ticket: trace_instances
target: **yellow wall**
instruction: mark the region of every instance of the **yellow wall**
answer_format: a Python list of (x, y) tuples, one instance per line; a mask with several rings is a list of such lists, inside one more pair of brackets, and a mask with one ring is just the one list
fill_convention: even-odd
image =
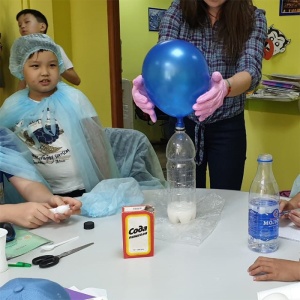
[(0, 31), (2, 35), (3, 52), (2, 52), (1, 56), (3, 64), (1, 66), (3, 69), (3, 74), (5, 87), (0, 89), (0, 105), (3, 101), (3, 100), (13, 93), (15, 91), (17, 84), (17, 80), (14, 80), (14, 77), (10, 73), (8, 67), (8, 63), (10, 48), (15, 38), (19, 36), (17, 23), (15, 18), (18, 11), (22, 9), (21, 1), (15, 0), (1, 0), (0, 19)]
[[(121, 29), (120, 29), (122, 45), (122, 71), (123, 69), (122, 77), (131, 80), (141, 73), (142, 64), (145, 57), (148, 52), (158, 41), (158, 32), (148, 31), (148, 7), (166, 9), (170, 6), (171, 0), (119, 0), (120, 6), (120, 19)], [(145, 133), (151, 141), (155, 142), (159, 141), (162, 136), (162, 121), (158, 121), (155, 125), (151, 126), (147, 125), (147, 123), (137, 118), (134, 121), (134, 128)]]
[(59, 44), (64, 48), (67, 54), (72, 61), (77, 72), (81, 78), (82, 82), (79, 89), (86, 94), (95, 107), (104, 126), (111, 126), (111, 110), (108, 47), (107, 18), (107, 8), (105, 0), (42, 0), (1, 0), (0, 21), (0, 31), (2, 34), (2, 43), (4, 44), (3, 59), (3, 65), (5, 84), (5, 88), (0, 90), (0, 104), (16, 90), (17, 80), (9, 74), (8, 66), (9, 50), (14, 40), (19, 36), (17, 23), (15, 19), (16, 14), (23, 8), (29, 8), (40, 10), (47, 18), (49, 25), (49, 29), (48, 34)]
[[(0, 87), (0, 104), (9, 96), (16, 91), (18, 80), (11, 75), (9, 71), (8, 64), (9, 58), (10, 48), (14, 40), (19, 37), (18, 25), (16, 19), (16, 15), (20, 10), (28, 8), (33, 8), (39, 10), (48, 12), (52, 10), (52, 5), (51, 0), (45, 0), (41, 1), (37, 0), (1, 0), (0, 21), (0, 32), (2, 33), (2, 37), (3, 51), (2, 55), (4, 79), (5, 86), (2, 90)], [(53, 37), (53, 27), (50, 26), (48, 34)], [(52, 22), (52, 14), (47, 17), (50, 25)]]
[[(108, 33), (107, 28), (107, 9), (106, 0), (71, 0), (71, 34), (72, 40), (73, 62), (81, 77), (82, 81), (80, 88), (88, 97), (95, 107), (104, 126), (111, 126), (111, 103), (110, 88), (109, 65)], [(55, 0), (59, 2), (62, 0)]]
[[(300, 172), (300, 116), (297, 102), (285, 103), (249, 100), (246, 105), (245, 116), (247, 132), (247, 141), (248, 145), (245, 172), (242, 190), (247, 191), (255, 174), (257, 165), (256, 160), (259, 153), (270, 152), (274, 157), (274, 172), (281, 190), (290, 189), (293, 181)], [(156, 44), (158, 36), (156, 32), (148, 32), (148, 7), (168, 8), (171, 2), (170, 0), (147, 0), (143, 1), (137, 0), (120, 0), (123, 77), (131, 80), (141, 73), (143, 59), (152, 46)], [(274, 73), (300, 74), (300, 64), (299, 60), (300, 46), (300, 36), (298, 30), (300, 23), (300, 16), (279, 16), (279, 0), (254, 0), (257, 7), (265, 9), (269, 27), (272, 23), (292, 40), (285, 53), (276, 56), (270, 60), (263, 62), (263, 73), (269, 74)], [(147, 134), (151, 140), (155, 140), (160, 132), (159, 126), (148, 127), (143, 121), (137, 120), (134, 126)]]
[[(300, 114), (297, 101), (287, 103), (285, 102), (274, 102), (255, 100), (248, 100), (245, 115), (246, 122), (248, 147), (243, 190), (248, 190), (252, 179), (254, 177), (256, 169), (256, 158), (259, 153), (268, 152), (272, 154), (274, 158), (274, 163), (273, 170), (281, 190), (290, 189), (292, 185), (293, 181), (300, 172)], [(300, 25), (300, 15), (290, 16), (279, 16), (279, 0), (255, 0), (256, 7), (266, 9), (266, 14), (268, 26), (272, 25), (282, 31), (291, 42), (287, 47), (283, 54), (279, 54), (268, 60), (263, 60), (263, 74), (279, 73), (296, 75), (300, 73), (300, 64), (299, 60), (300, 46), (300, 37), (297, 29)]]

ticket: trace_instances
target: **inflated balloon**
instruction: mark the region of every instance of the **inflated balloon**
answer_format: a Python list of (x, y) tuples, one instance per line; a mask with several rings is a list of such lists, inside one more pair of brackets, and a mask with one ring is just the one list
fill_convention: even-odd
[(196, 99), (209, 89), (210, 77), (207, 63), (201, 51), (191, 43), (181, 40), (170, 40), (158, 44), (149, 51), (144, 60), (142, 70), (142, 74), (146, 90), (151, 100), (159, 109), (170, 116), (176, 117), (179, 119), (193, 112), (192, 106), (196, 103)]

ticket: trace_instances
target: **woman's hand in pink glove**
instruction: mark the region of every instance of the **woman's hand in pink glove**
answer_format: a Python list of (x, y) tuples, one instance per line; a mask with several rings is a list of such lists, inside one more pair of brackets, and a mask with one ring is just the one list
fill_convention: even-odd
[(199, 97), (196, 101), (192, 108), (195, 110), (195, 115), (198, 117), (199, 121), (204, 121), (208, 117), (214, 113), (216, 109), (223, 105), (223, 99), (227, 96), (229, 89), (228, 85), (219, 72), (213, 72), (211, 79), (211, 87), (209, 91)]
[(139, 75), (138, 77), (133, 80), (132, 96), (135, 103), (137, 107), (139, 107), (143, 112), (148, 114), (149, 115), (152, 122), (155, 123), (157, 119), (154, 109), (155, 106), (149, 98), (145, 89), (142, 75)]

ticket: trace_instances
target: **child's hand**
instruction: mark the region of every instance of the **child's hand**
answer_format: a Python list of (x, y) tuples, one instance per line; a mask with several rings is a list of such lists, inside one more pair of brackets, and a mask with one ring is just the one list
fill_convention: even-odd
[(69, 204), (70, 208), (70, 211), (67, 213), (70, 213), (70, 215), (79, 214), (81, 213), (81, 208), (82, 204), (81, 201), (78, 200), (74, 198), (68, 197), (62, 197), (64, 204)]
[(279, 207), (279, 211), (281, 212), (285, 210), (293, 210), (295, 211), (292, 211), (282, 217), (283, 218), (287, 218), (291, 220), (295, 225), (300, 227), (300, 212), (299, 210), (295, 210), (293, 209), (297, 209), (300, 208), (300, 193), (297, 194), (297, 195), (290, 200), (289, 201), (283, 200), (280, 201)]
[(286, 217), (292, 221), (296, 226), (300, 227), (300, 211), (298, 210), (293, 210), (287, 214)]
[[(9, 221), (10, 222), (22, 227), (31, 228), (36, 228), (41, 226), (51, 220), (55, 222), (59, 222), (59, 220), (56, 220), (54, 214), (49, 211), (49, 205), (44, 203), (28, 202), (24, 203), (16, 204), (9, 205), (9, 204), (3, 206), (8, 208), (7, 213)], [(10, 212), (12, 212), (12, 217), (10, 213)]]
[(51, 197), (49, 203), (51, 207), (55, 207), (68, 204), (70, 206), (70, 210), (69, 210), (63, 214), (55, 214), (57, 220), (63, 220), (70, 217), (71, 215), (76, 214), (80, 214), (81, 210), (82, 203), (78, 200), (74, 198), (68, 197), (63, 197), (55, 195), (56, 196)]
[(300, 262), (281, 259), (271, 258), (261, 256), (257, 258), (255, 262), (248, 268), (249, 275), (253, 276), (253, 281), (268, 281), (272, 280), (279, 281), (296, 281), (300, 280)]
[(285, 200), (280, 200), (279, 207), (280, 212), (287, 210), (291, 210), (297, 208), (292, 202)]

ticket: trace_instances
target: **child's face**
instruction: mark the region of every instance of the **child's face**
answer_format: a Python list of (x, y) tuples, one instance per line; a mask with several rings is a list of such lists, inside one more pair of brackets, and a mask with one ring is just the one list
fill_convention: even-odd
[(39, 23), (33, 14), (24, 14), (19, 17), (18, 20), (19, 31), (22, 36), (35, 33), (44, 33), (46, 29), (46, 24), (44, 23)]
[(29, 97), (40, 102), (42, 99), (51, 95), (56, 91), (56, 87), (60, 78), (58, 61), (56, 56), (53, 52), (49, 51), (35, 52), (26, 62), (23, 70), (24, 78), (29, 88)]

